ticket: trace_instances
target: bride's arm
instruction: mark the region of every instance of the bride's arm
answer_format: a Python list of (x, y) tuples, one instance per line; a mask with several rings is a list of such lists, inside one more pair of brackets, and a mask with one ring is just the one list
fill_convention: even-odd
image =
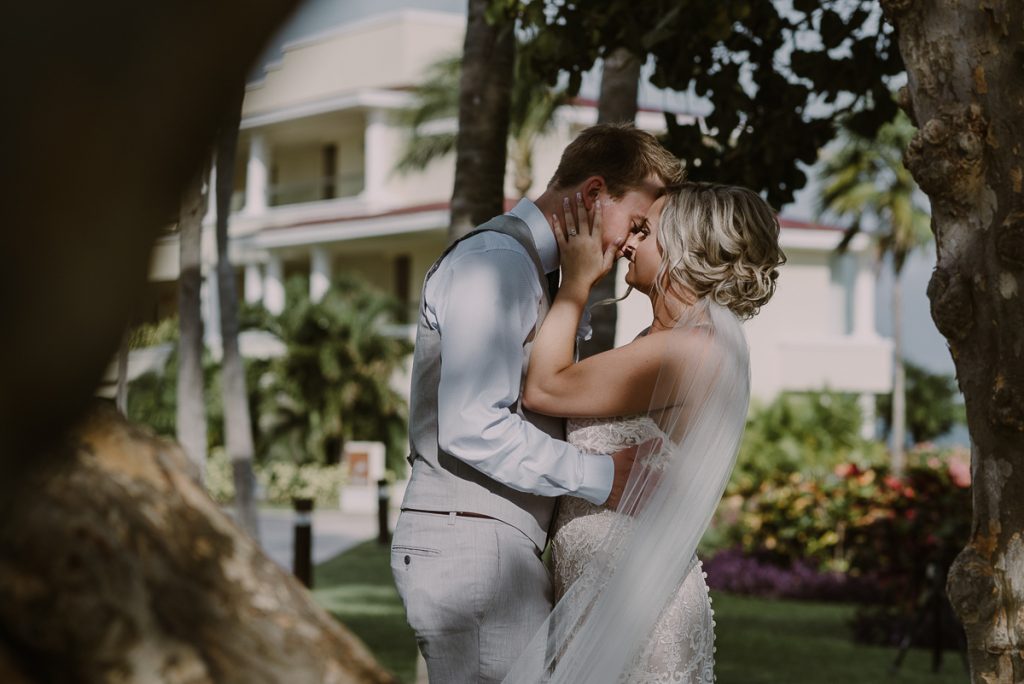
[(638, 339), (628, 345), (590, 357), (579, 363), (573, 364), (573, 349), (577, 327), (593, 283), (612, 268), (617, 246), (601, 251), (601, 207), (595, 203), (594, 220), (590, 221), (582, 201), (578, 197), (577, 206), (581, 224), (577, 230), (573, 213), (566, 204), (564, 221), (569, 231), (575, 230), (577, 235), (568, 237), (563, 233), (559, 216), (553, 216), (562, 264), (562, 283), (557, 296), (534, 341), (523, 396), (524, 406), (535, 412), (568, 417), (599, 417), (625, 415), (647, 411), (650, 407), (665, 347), (664, 334), (656, 334)]

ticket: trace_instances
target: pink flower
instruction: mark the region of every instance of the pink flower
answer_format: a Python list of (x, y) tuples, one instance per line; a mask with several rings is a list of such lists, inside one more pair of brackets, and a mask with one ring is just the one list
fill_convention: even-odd
[(835, 465), (834, 472), (837, 476), (846, 478), (855, 475), (859, 472), (856, 465), (851, 463), (845, 463)]

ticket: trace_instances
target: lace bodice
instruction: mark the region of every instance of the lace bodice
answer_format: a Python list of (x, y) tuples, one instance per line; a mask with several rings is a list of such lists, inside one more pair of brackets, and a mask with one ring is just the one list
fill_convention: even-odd
[[(714, 681), (714, 619), (701, 562), (694, 557), (695, 563), (670, 605), (666, 606), (643, 652), (639, 654), (632, 669), (621, 681), (630, 684), (660, 684), (665, 683), (708, 684)], [(576, 497), (565, 496), (560, 501), (552, 532), (553, 581), (557, 600), (561, 600), (569, 587), (583, 574), (583, 570), (619, 514)], [(643, 415), (613, 419), (571, 419), (568, 423), (568, 441), (583, 451), (591, 453), (611, 453), (654, 437), (664, 437), (653, 420)], [(656, 460), (647, 467), (660, 466)], [(660, 454), (651, 458), (666, 458)]]

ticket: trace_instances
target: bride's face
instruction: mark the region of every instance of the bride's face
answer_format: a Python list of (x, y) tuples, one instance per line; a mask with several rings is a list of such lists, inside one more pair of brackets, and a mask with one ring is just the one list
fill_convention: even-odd
[(654, 289), (654, 285), (661, 263), (662, 255), (657, 243), (657, 232), (659, 228), (662, 209), (665, 203), (665, 197), (656, 200), (650, 207), (643, 219), (632, 221), (627, 238), (619, 253), (628, 260), (629, 264), (625, 279), (628, 284), (647, 295)]

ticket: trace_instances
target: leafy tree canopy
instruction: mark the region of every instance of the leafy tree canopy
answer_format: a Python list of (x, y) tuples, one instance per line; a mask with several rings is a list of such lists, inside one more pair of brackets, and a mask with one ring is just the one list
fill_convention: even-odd
[(711, 111), (692, 122), (677, 122), (674, 114), (667, 114), (667, 146), (686, 163), (690, 179), (736, 183), (763, 192), (776, 207), (788, 203), (807, 180), (798, 163), (814, 163), (819, 149), (834, 137), (839, 116), (850, 129), (868, 137), (897, 113), (885, 79), (903, 70), (891, 27), (882, 22), (875, 2), (868, 0), (794, 0), (790, 8), (769, 0), (644, 0), (589, 0), (585, 3), (544, 0), (492, 0), (492, 11), (497, 15), (514, 8), (518, 12), (523, 30), (531, 37), (523, 47), (523, 60), (552, 84), (567, 70), (570, 93), (578, 93), (582, 74), (615, 48), (624, 47), (643, 60), (653, 59), (652, 85), (696, 95)]

